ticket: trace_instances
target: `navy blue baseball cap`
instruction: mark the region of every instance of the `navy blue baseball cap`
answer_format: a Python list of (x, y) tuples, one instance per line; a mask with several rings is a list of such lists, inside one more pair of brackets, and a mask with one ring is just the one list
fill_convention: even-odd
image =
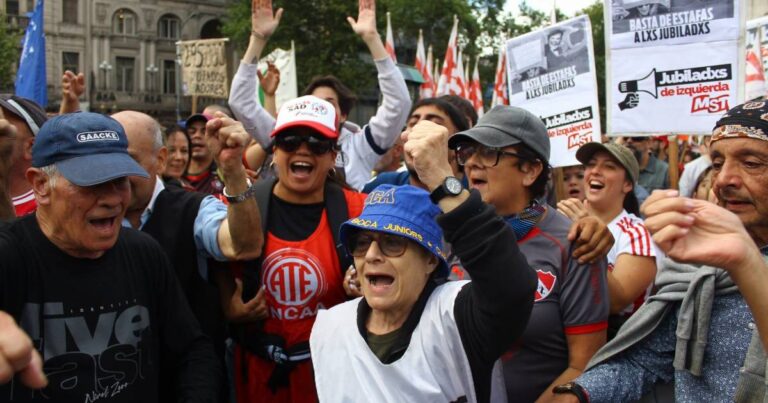
[(436, 218), (442, 211), (429, 199), (429, 193), (422, 189), (410, 185), (398, 186), (383, 184), (374, 189), (366, 198), (364, 208), (360, 216), (349, 220), (342, 224), (340, 231), (340, 239), (344, 245), (348, 245), (348, 237), (353, 230), (365, 230), (389, 233), (407, 238), (423, 247), (438, 258), (437, 274), (445, 277), (448, 273), (447, 256), (444, 249), (442, 228), (436, 223)]
[(149, 177), (147, 173), (128, 153), (128, 141), (122, 125), (112, 118), (101, 114), (86, 112), (78, 112), (56, 116), (48, 120), (41, 128), (36, 137), (32, 150), (32, 166), (37, 168), (55, 164), (59, 172), (69, 181), (79, 186), (91, 186), (128, 176)]

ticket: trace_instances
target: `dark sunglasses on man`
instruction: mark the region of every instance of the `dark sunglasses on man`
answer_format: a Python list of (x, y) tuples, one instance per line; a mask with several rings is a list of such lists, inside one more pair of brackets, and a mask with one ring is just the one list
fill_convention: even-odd
[(477, 155), (477, 158), (480, 164), (486, 167), (495, 167), (499, 162), (501, 155), (520, 158), (519, 154), (503, 150), (497, 147), (489, 147), (475, 143), (461, 143), (456, 148), (456, 153), (457, 161), (460, 166), (464, 166), (472, 156)]
[(320, 136), (312, 135), (288, 134), (278, 136), (275, 140), (275, 146), (286, 152), (294, 152), (300, 148), (302, 143), (306, 143), (311, 152), (316, 155), (323, 155), (335, 149), (336, 145), (334, 141)]

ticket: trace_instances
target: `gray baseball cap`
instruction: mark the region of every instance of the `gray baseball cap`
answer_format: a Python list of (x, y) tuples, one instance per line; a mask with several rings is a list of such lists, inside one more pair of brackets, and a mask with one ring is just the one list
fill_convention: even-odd
[(546, 127), (541, 119), (528, 111), (514, 106), (498, 105), (482, 116), (473, 128), (457, 133), (449, 139), (449, 148), (454, 149), (462, 142), (471, 141), (477, 142), (488, 147), (504, 147), (519, 144), (525, 145), (541, 157), (543, 162), (548, 163), (550, 155), (550, 142)]
[(639, 165), (631, 150), (623, 145), (611, 142), (604, 144), (597, 142), (590, 142), (582, 146), (577, 150), (576, 157), (582, 164), (587, 164), (594, 154), (599, 151), (603, 151), (608, 153), (612, 156), (622, 165), (629, 175), (633, 184), (637, 182), (639, 178)]

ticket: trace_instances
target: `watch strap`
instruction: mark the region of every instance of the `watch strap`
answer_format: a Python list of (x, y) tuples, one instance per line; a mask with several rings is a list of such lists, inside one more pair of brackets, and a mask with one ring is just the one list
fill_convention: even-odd
[(578, 399), (580, 403), (589, 403), (589, 399), (588, 395), (586, 391), (582, 386), (575, 382), (572, 381), (565, 384), (557, 386), (553, 388), (553, 394), (571, 394), (575, 395)]
[(225, 197), (228, 203), (233, 204), (241, 203), (254, 195), (256, 188), (253, 184), (250, 179), (246, 179), (248, 187), (245, 191), (238, 195), (229, 195), (225, 186), (222, 192), (223, 196)]

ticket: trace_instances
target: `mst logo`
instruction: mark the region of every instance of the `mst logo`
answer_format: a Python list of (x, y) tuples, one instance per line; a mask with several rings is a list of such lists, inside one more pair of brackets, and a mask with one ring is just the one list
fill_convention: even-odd
[(716, 113), (723, 112), (729, 110), (729, 95), (727, 94), (716, 96), (712, 96), (709, 94), (703, 94), (692, 98), (691, 113), (701, 112)]

